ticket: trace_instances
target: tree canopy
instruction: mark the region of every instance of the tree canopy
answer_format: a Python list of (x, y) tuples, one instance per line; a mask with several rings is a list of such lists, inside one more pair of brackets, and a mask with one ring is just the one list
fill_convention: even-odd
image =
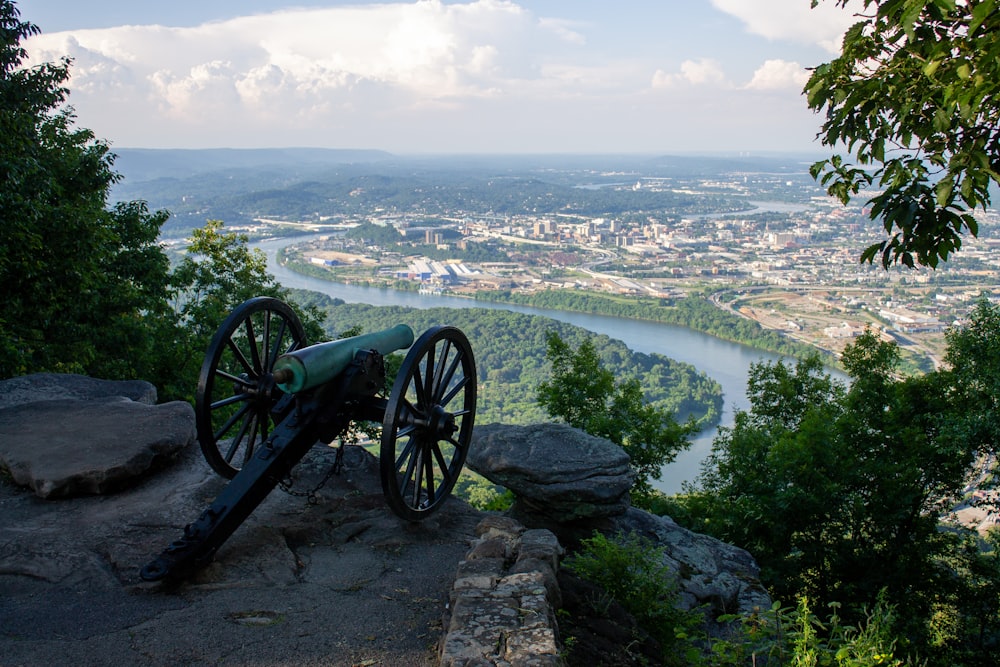
[(69, 60), (24, 69), (25, 52), (19, 42), (39, 31), (33, 24), (22, 22), (13, 1), (0, 0), (0, 282), (4, 290), (4, 309), (0, 317), (0, 377), (38, 370), (86, 371), (105, 376), (119, 376), (131, 370), (140, 350), (151, 343), (143, 333), (143, 317), (154, 317), (167, 311), (167, 259), (157, 244), (158, 230), (168, 215), (162, 212), (151, 213), (141, 201), (105, 209), (108, 190), (117, 180), (109, 147), (87, 130), (74, 127), (73, 109), (65, 105)]
[(980, 549), (978, 538), (954, 525), (941, 529), (948, 512), (961, 499), (972, 474), (995, 456), (998, 440), (996, 413), (1000, 311), (983, 300), (965, 328), (948, 333), (947, 367), (919, 377), (898, 378), (899, 348), (868, 331), (843, 353), (843, 362), (852, 380), (848, 387), (832, 380), (814, 356), (791, 365), (781, 362), (753, 366), (748, 385), (749, 410), (737, 412), (733, 427), (720, 430), (696, 487), (680, 502), (695, 519), (693, 527), (750, 550), (762, 567), (762, 578), (777, 599), (787, 602), (803, 596), (816, 605), (841, 604), (844, 621), (856, 623), (881, 595), (900, 612), (895, 630), (905, 647), (938, 664), (967, 664), (955, 656), (987, 654), (1000, 638), (1000, 552)]
[[(963, 235), (979, 233), (973, 211), (990, 205), (990, 186), (1000, 183), (1000, 19), (997, 0), (862, 0), (865, 11), (845, 35), (841, 56), (815, 68), (805, 88), (809, 108), (826, 114), (819, 137), (826, 147), (845, 148), (856, 157), (857, 165), (838, 154), (812, 165), (811, 174), (845, 204), (868, 187), (872, 188), (870, 218), (882, 221), (887, 239), (864, 250), (860, 260), (871, 262), (879, 255), (885, 269), (897, 262), (912, 268), (917, 264), (933, 268), (961, 248)], [(844, 7), (850, 0), (831, 0)]]

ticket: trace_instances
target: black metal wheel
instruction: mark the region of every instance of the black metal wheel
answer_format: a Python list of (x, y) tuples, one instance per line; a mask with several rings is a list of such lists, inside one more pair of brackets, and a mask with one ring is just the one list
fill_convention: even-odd
[(209, 345), (199, 378), (195, 402), (197, 434), (202, 451), (210, 466), (223, 477), (233, 478), (253, 454), (256, 447), (266, 440), (274, 425), (281, 420), (283, 410), (289, 401), (279, 404), (286, 395), (275, 383), (271, 374), (276, 358), (282, 354), (305, 346), (305, 333), (299, 318), (286, 303), (271, 297), (256, 297), (245, 302), (235, 309), (222, 324)]
[(477, 380), (474, 358), (468, 340), (458, 328), (439, 326), (428, 330), (414, 343), (405, 359), (393, 386), (384, 417), (380, 451), (380, 474), (384, 494), (391, 509), (402, 518), (415, 521), (425, 518), (438, 508), (451, 491), (465, 462), (473, 430), (476, 405)]

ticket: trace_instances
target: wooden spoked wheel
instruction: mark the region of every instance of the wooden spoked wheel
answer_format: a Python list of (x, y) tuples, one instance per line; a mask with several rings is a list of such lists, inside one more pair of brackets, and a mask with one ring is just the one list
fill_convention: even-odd
[(282, 354), (305, 346), (305, 333), (299, 318), (286, 303), (271, 297), (256, 297), (243, 303), (232, 312), (215, 334), (208, 348), (199, 378), (195, 402), (196, 425), (199, 442), (204, 455), (211, 467), (223, 477), (232, 479), (253, 455), (256, 448), (267, 439), (275, 424), (280, 421), (289, 403), (283, 391), (274, 383), (272, 372), (275, 360)]
[(451, 491), (465, 462), (471, 439), (475, 415), (477, 383), (475, 363), (469, 342), (460, 329), (440, 326), (428, 330), (410, 348), (393, 386), (385, 413), (380, 448), (380, 472), (383, 491), (390, 507), (401, 518), (414, 521), (422, 519), (438, 509)]

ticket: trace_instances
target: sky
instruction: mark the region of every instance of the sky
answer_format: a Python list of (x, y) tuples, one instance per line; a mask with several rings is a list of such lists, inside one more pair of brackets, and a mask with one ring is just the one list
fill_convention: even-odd
[(835, 58), (843, 31), (856, 20), (850, 4), (846, 9), (829, 0), (810, 10), (810, 0), (440, 0), (366, 2), (362, 0), (175, 0), (149, 3), (132, 0), (18, 0), (21, 19), (35, 24), (42, 33), (25, 41), (30, 65), (71, 56), (70, 102), (81, 125), (118, 148), (311, 147), (383, 150), (398, 154), (511, 153), (827, 153), (815, 140), (822, 118), (808, 109), (802, 91), (809, 69)]

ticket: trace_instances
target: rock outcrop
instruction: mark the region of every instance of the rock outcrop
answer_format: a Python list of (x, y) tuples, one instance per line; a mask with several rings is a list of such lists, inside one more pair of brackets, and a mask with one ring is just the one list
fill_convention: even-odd
[(528, 525), (547, 527), (551, 524), (558, 526), (590, 521), (623, 514), (629, 506), (629, 492), (635, 478), (624, 450), (610, 442), (565, 425), (547, 423), (527, 426), (510, 426), (494, 424), (476, 428), (467, 465), (492, 481), (513, 491), (516, 499), (511, 514)]
[[(511, 490), (516, 498), (511, 515), (530, 528), (545, 528), (556, 534), (562, 544), (571, 547), (597, 530), (607, 535), (635, 532), (664, 549), (666, 564), (678, 576), (682, 606), (688, 609), (709, 608), (713, 615), (746, 612), (770, 606), (770, 598), (759, 581), (759, 567), (748, 552), (710, 537), (684, 529), (668, 517), (660, 517), (628, 506), (627, 491), (632, 481), (632, 473), (625, 471), (628, 459), (621, 448), (608, 441), (592, 437), (569, 427), (547, 424), (531, 426), (491, 425), (476, 431), (468, 465), (488, 479)], [(625, 493), (619, 491), (626, 482)]]
[[(4, 665), (83, 664), (95, 667), (244, 664), (313, 667), (332, 665), (436, 665), (444, 611), (457, 565), (468, 549), (482, 514), (455, 498), (417, 525), (397, 518), (382, 498), (378, 460), (359, 446), (345, 449), (342, 472), (326, 479), (337, 451), (318, 445), (292, 470), (296, 491), (308, 491), (326, 482), (309, 500), (274, 490), (219, 550), (213, 562), (177, 585), (140, 582), (139, 569), (179, 536), (227, 483), (211, 470), (196, 447), (183, 447), (172, 459), (112, 494), (84, 495), (60, 501), (45, 500), (0, 474), (0, 662)], [(86, 430), (79, 420), (101, 421), (101, 414), (135, 401), (79, 400), (87, 409), (71, 421), (58, 417), (67, 400), (52, 391), (48, 421), (67, 431)], [(35, 410), (40, 403), (28, 400), (0, 411), (5, 416)], [(131, 433), (134, 419), (126, 416), (119, 429)], [(10, 432), (2, 440), (21, 440), (21, 432)]]
[[(174, 539), (224, 485), (190, 445), (194, 438), (193, 411), (185, 402), (156, 405), (156, 390), (147, 383), (113, 383), (75, 376), (39, 375), (0, 382), (0, 466), (10, 473), (0, 481), (0, 587), (0, 653), (13, 663), (82, 661), (95, 665), (259, 662), (295, 656), (297, 664), (559, 665), (557, 615), (563, 593), (559, 567), (562, 545), (594, 530), (638, 532), (666, 549), (668, 565), (679, 574), (684, 606), (710, 605), (717, 612), (739, 612), (770, 604), (756, 580), (756, 565), (747, 553), (628, 506), (628, 491), (634, 479), (621, 448), (558, 424), (524, 427), (488, 426), (476, 430), (469, 466), (517, 493), (517, 519), (480, 513), (456, 499), (419, 525), (399, 520), (386, 508), (378, 479), (378, 461), (359, 447), (347, 447), (343, 471), (312, 496), (316, 504), (278, 492), (271, 494), (216, 555), (216, 561), (173, 590), (139, 582), (138, 569)], [(334, 450), (317, 446), (292, 472), (304, 489), (327, 479)], [(451, 585), (448, 625), (439, 624), (444, 591)], [(76, 495), (70, 502), (42, 501)]]
[(152, 384), (139, 381), (116, 382), (66, 374), (38, 374), (0, 381), (0, 466), (6, 469), (15, 483), (30, 488), (41, 498), (63, 498), (71, 496), (114, 492), (133, 483), (195, 441), (194, 411), (189, 404), (177, 401), (156, 405), (156, 391)]

